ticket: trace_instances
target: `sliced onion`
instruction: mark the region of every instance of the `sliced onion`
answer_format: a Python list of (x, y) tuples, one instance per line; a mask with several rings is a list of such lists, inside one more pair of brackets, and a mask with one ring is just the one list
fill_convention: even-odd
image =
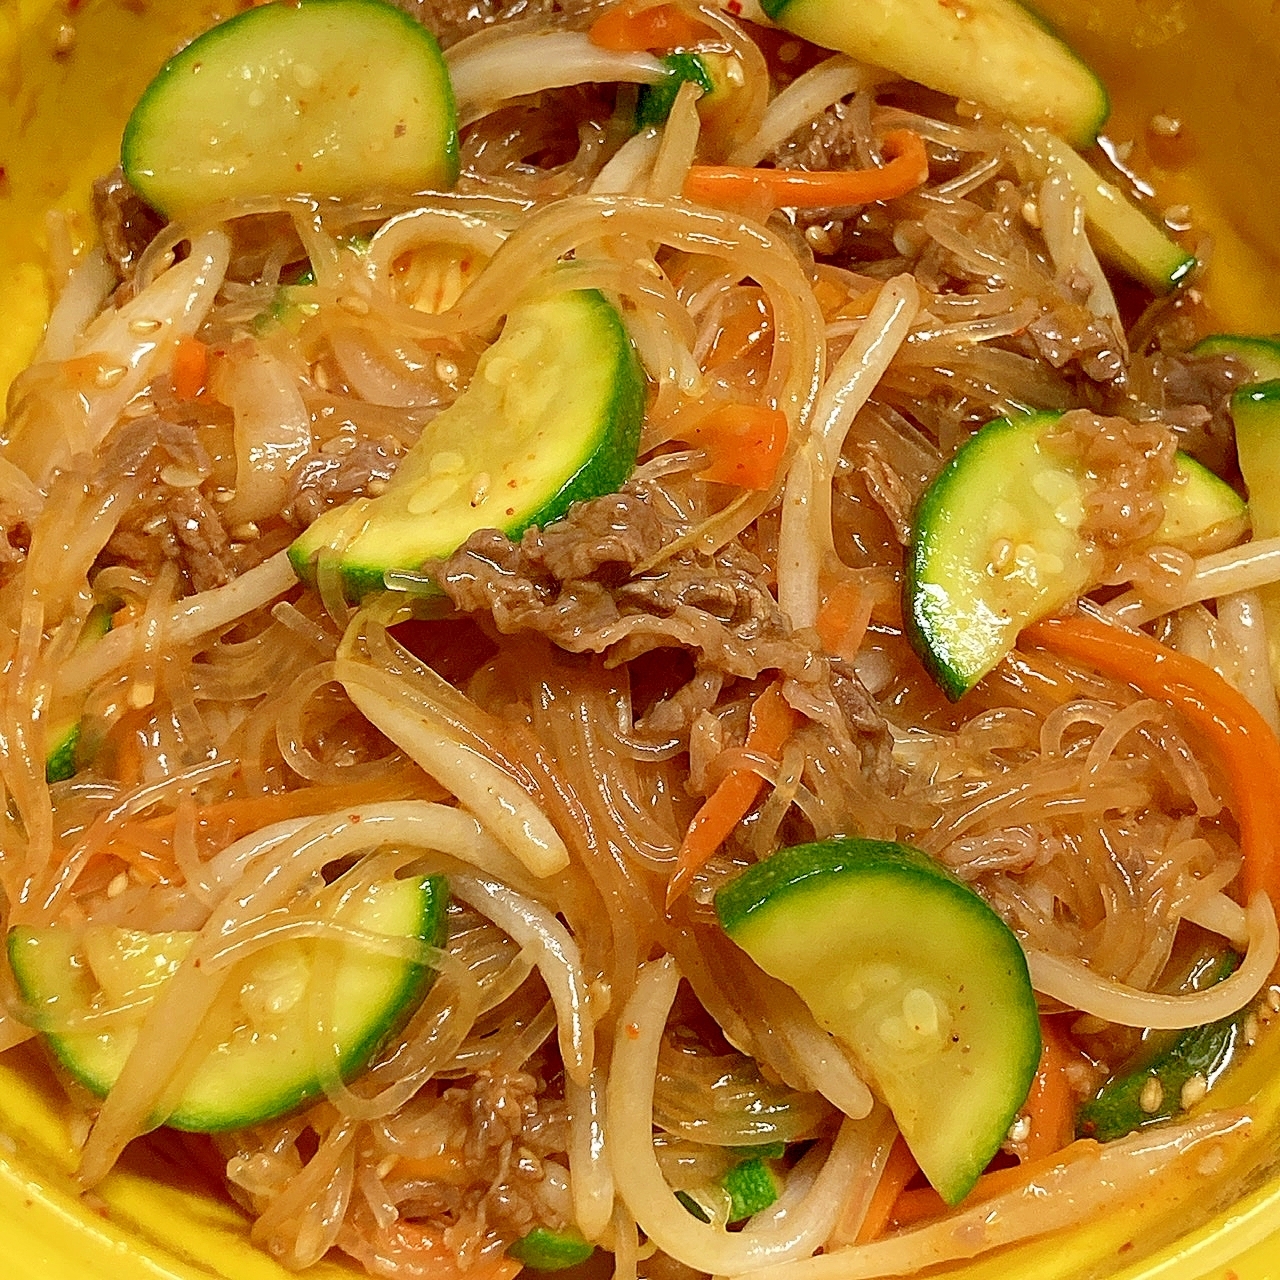
[(762, 1228), (752, 1224), (735, 1233), (699, 1221), (684, 1209), (663, 1176), (653, 1147), (653, 1092), (662, 1035), (681, 975), (672, 957), (666, 956), (641, 967), (633, 992), (620, 1017), (608, 1089), (611, 1155), (619, 1195), (649, 1239), (670, 1256), (695, 1269), (714, 1275), (734, 1274), (811, 1255), (828, 1236), (840, 1211), (843, 1194), (863, 1155), (862, 1122), (845, 1120), (808, 1192), (779, 1219)]
[(590, 1075), (593, 1053), (593, 1029), (588, 1007), (588, 988), (580, 951), (571, 935), (552, 910), (499, 882), (462, 875), (450, 878), (455, 895), (491, 919), (531, 954), (556, 1007), (561, 1055), (569, 1078), (584, 1086)]

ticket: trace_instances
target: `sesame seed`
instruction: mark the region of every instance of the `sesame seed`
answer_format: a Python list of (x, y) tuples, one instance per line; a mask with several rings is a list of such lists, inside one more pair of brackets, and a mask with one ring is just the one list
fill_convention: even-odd
[(1195, 1073), (1185, 1081), (1180, 1092), (1180, 1104), (1183, 1109), (1190, 1109), (1204, 1099), (1208, 1091), (1208, 1080), (1202, 1073)]
[(353, 294), (339, 296), (338, 303), (340, 308), (350, 314), (358, 316), (365, 316), (369, 314), (371, 309), (368, 301), (363, 296)]
[(1158, 1076), (1150, 1076), (1144, 1085), (1139, 1098), (1139, 1105), (1142, 1111), (1147, 1114), (1153, 1114), (1161, 1108), (1164, 1100), (1164, 1088)]

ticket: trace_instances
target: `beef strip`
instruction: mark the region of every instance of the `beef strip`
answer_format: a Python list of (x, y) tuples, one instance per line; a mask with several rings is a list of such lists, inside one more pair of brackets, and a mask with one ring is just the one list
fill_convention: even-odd
[(169, 482), (170, 467), (190, 478), (207, 474), (211, 464), (192, 428), (150, 415), (118, 431), (109, 443), (94, 483), (110, 489), (121, 489), (127, 479), (141, 482), (136, 499), (129, 505), (103, 551), (104, 562), (129, 565), (153, 576), (165, 561), (176, 561), (196, 592), (226, 584), (237, 572), (230, 537), (217, 510), (198, 484)]
[(694, 674), (684, 686), (656, 704), (636, 726), (637, 733), (659, 740), (688, 736), (697, 717), (714, 705), (723, 687), (777, 672), (795, 689), (794, 700), (859, 754), (867, 769), (878, 774), (888, 770), (888, 728), (852, 669), (835, 670), (810, 633), (794, 632), (769, 589), (767, 566), (734, 541), (710, 555), (686, 547), (660, 558), (660, 552), (686, 529), (641, 482), (633, 482), (616, 494), (576, 505), (562, 521), (526, 531), (518, 544), (493, 529), (474, 534), (452, 557), (427, 567), (448, 598), (463, 612), (489, 615), (500, 633), (527, 631), (543, 634), (566, 651), (598, 653), (617, 664), (660, 649), (683, 649), (693, 656)]
[(286, 520), (299, 527), (307, 527), (330, 507), (341, 504), (353, 497), (370, 493), (379, 484), (389, 480), (403, 451), (393, 439), (357, 441), (344, 452), (316, 452), (303, 459), (291, 472), (289, 490), (283, 514)]
[(131, 279), (139, 257), (164, 224), (164, 219), (140, 197), (126, 180), (119, 166), (109, 174), (94, 183), (92, 197), (93, 212), (104, 249), (123, 281)]

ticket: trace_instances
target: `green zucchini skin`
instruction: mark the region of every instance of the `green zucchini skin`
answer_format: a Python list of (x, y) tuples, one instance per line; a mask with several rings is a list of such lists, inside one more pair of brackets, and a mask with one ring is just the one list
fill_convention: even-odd
[(1085, 216), (1099, 255), (1156, 294), (1167, 294), (1188, 278), (1198, 264), (1195, 256), (1176, 242), (1143, 210), (1131, 201), (1119, 187), (1101, 177), (1083, 157), (1051, 135), (1043, 135), (1028, 145), (1065, 171), (1081, 200)]
[(324, 514), (290, 546), (289, 556), (300, 577), (313, 578), (319, 556), (335, 558), (348, 596), (355, 601), (383, 587), (387, 571), (417, 569), (426, 561), (447, 558), (476, 530), (495, 527), (514, 539), (530, 526), (542, 526), (564, 515), (572, 503), (616, 491), (634, 468), (645, 404), (645, 378), (618, 311), (595, 290), (574, 290), (514, 307), (497, 342), (482, 356), (470, 386), (425, 428), (379, 497), (356, 499)]
[(991, 108), (1015, 122), (1045, 126), (1076, 147), (1092, 145), (1111, 111), (1109, 97), (1100, 79), (1039, 17), (1014, 0), (966, 0), (963, 5), (920, 0), (760, 0), (766, 15), (783, 28), (816, 43), (890, 70), (939, 91)]
[(777, 1199), (779, 1192), (778, 1178), (766, 1159), (760, 1156), (753, 1156), (742, 1160), (727, 1170), (722, 1179), (722, 1184), (730, 1199), (727, 1221), (734, 1223), (742, 1221), (771, 1207)]
[(926, 1177), (949, 1204), (963, 1198), (999, 1148), (1037, 1073), (1041, 1049), (1039, 1018), (1024, 953), (1015, 935), (979, 896), (920, 851), (895, 843), (846, 837), (784, 849), (752, 867), (719, 891), (714, 902), (723, 929), (762, 969), (796, 989), (820, 1024), (848, 1047), (875, 1090), (885, 1100)]
[(1231, 398), (1231, 414), (1235, 428), (1238, 460), (1247, 489), (1254, 536), (1260, 538), (1280, 536), (1280, 395), (1280, 378), (1253, 383), (1238, 389)]
[[(345, 948), (327, 973), (326, 991), (336, 1056), (322, 1071), (308, 1052), (308, 1015), (315, 952), (306, 943), (285, 941), (266, 948), (265, 968), (256, 968), (250, 956), (243, 983), (269, 989), (273, 982), (300, 996), (277, 1014), (233, 1018), (166, 1114), (154, 1116), (153, 1123), (193, 1132), (219, 1132), (240, 1129), (290, 1112), (323, 1093), (326, 1069), (348, 1081), (367, 1064), (387, 1036), (402, 1026), (432, 984), (435, 970), (414, 961)], [(97, 1096), (106, 1097), (135, 1045), (142, 1020), (161, 986), (176, 969), (195, 939), (194, 933), (146, 934), (127, 929), (109, 933), (104, 944), (116, 962), (112, 969), (138, 981), (104, 1004), (128, 1003), (134, 1007), (104, 1024), (66, 1030), (67, 1019), (91, 1013), (105, 1002), (76, 931), (57, 925), (44, 928), (14, 926), (7, 936), (8, 955), (21, 994), (52, 1053), (69, 1074)], [(365, 894), (343, 904), (337, 919), (350, 927), (442, 945), (447, 929), (448, 886), (445, 877), (430, 876), (371, 886)]]
[(1213, 334), (1201, 339), (1191, 350), (1191, 355), (1202, 356), (1225, 355), (1235, 358), (1245, 368), (1250, 383), (1266, 382), (1280, 379), (1280, 338), (1257, 335)]
[[(1214, 1023), (1185, 1030), (1139, 1064), (1104, 1084), (1077, 1112), (1076, 1135), (1110, 1142), (1138, 1129), (1176, 1117), (1184, 1111), (1183, 1090), (1196, 1076), (1203, 1080), (1206, 1091), (1226, 1070), (1243, 1038), (1245, 1024), (1250, 1014), (1248, 1008)], [(1239, 957), (1231, 953), (1218, 967), (1213, 979), (1219, 982), (1238, 967)]]
[(560, 1232), (539, 1225), (508, 1247), (507, 1253), (533, 1271), (558, 1271), (581, 1265), (595, 1253), (595, 1247), (572, 1228)]
[(666, 123), (680, 87), (687, 81), (692, 81), (707, 95), (713, 94), (716, 89), (706, 58), (698, 53), (680, 51), (662, 56), (662, 60), (668, 71), (667, 77), (659, 82), (640, 86), (636, 104), (635, 123), (637, 130), (661, 126)]
[(122, 135), (121, 162), (126, 177), (144, 199), (167, 216), (175, 217), (230, 200), (304, 193), (316, 197), (353, 197), (381, 191), (405, 192), (453, 185), (459, 165), (456, 113), (449, 77), (436, 39), (425, 27), (384, 0), (301, 0), (297, 4), (273, 3), (243, 11), (203, 33), (164, 64), (136, 104)]
[[(79, 769), (85, 736), (82, 721), (84, 698), (80, 695), (68, 704), (66, 699), (55, 702), (55, 711), (46, 749), (45, 768), (46, 782), (52, 783), (70, 780)], [(78, 652), (82, 652), (111, 631), (115, 606), (101, 601), (92, 607), (87, 616), (76, 646)]]
[[(1207, 336), (1191, 348), (1191, 356), (1230, 356), (1243, 371), (1244, 381), (1231, 396), (1230, 409), (1235, 435), (1237, 459), (1248, 497), (1248, 509), (1254, 540), (1280, 536), (1280, 336), (1246, 335), (1220, 333)], [(1271, 582), (1258, 588), (1267, 635), (1269, 665), (1273, 680), (1280, 680), (1280, 586)]]
[[(960, 447), (921, 497), (916, 509), (902, 587), (907, 637), (931, 675), (952, 701), (961, 698), (1011, 650), (1021, 627), (1060, 608), (1089, 588), (1098, 570), (1097, 556), (1082, 536), (1083, 502), (1091, 482), (1083, 463), (1043, 448), (1061, 415), (1041, 413), (989, 422)], [(1231, 538), (1246, 529), (1247, 513), (1243, 501), (1231, 487), (1189, 456), (1178, 454), (1176, 481), (1162, 493), (1166, 515), (1149, 543), (1196, 547)]]

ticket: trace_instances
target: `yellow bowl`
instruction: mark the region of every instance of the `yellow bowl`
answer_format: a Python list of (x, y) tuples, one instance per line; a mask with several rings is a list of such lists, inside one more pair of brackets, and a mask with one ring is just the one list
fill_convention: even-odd
[[(1257, 0), (1044, 0), (1040, 5), (1102, 73), (1116, 93), (1111, 136), (1136, 141), (1136, 157), (1155, 178), (1164, 201), (1191, 205), (1198, 229), (1213, 238), (1213, 268), (1207, 293), (1221, 329), (1280, 332), (1280, 142), (1280, 11)], [(155, 69), (181, 38), (233, 9), (232, 0), (86, 0), (71, 19), (64, 0), (3, 0), (0, 10), (0, 88), (9, 111), (0, 117), (0, 391), (32, 356), (47, 310), (45, 215), (52, 208), (71, 214), (72, 235), (88, 235), (88, 193), (92, 179), (111, 168), (127, 110)], [(0, 1272), (9, 1280), (208, 1280), (281, 1280), (289, 1274), (249, 1242), (245, 1219), (180, 1159), (157, 1151), (131, 1153), (90, 1197), (79, 1196), (73, 1177), (75, 1158), (57, 1089), (34, 1055), (21, 1048), (0, 1058)], [(1265, 1280), (1280, 1275), (1280, 1035), (1270, 1033), (1213, 1097), (1219, 1106), (1248, 1102), (1255, 1121), (1245, 1150), (1233, 1165), (1210, 1178), (1152, 1181), (1145, 1198), (1065, 1237), (1056, 1236), (977, 1261), (956, 1274), (968, 1280), (1056, 1280), (1108, 1276), (1131, 1280)], [(1158, 113), (1182, 122), (1178, 145), (1144, 156), (1147, 123)], [(307, 1273), (321, 1280), (351, 1279), (352, 1270), (326, 1262)]]

